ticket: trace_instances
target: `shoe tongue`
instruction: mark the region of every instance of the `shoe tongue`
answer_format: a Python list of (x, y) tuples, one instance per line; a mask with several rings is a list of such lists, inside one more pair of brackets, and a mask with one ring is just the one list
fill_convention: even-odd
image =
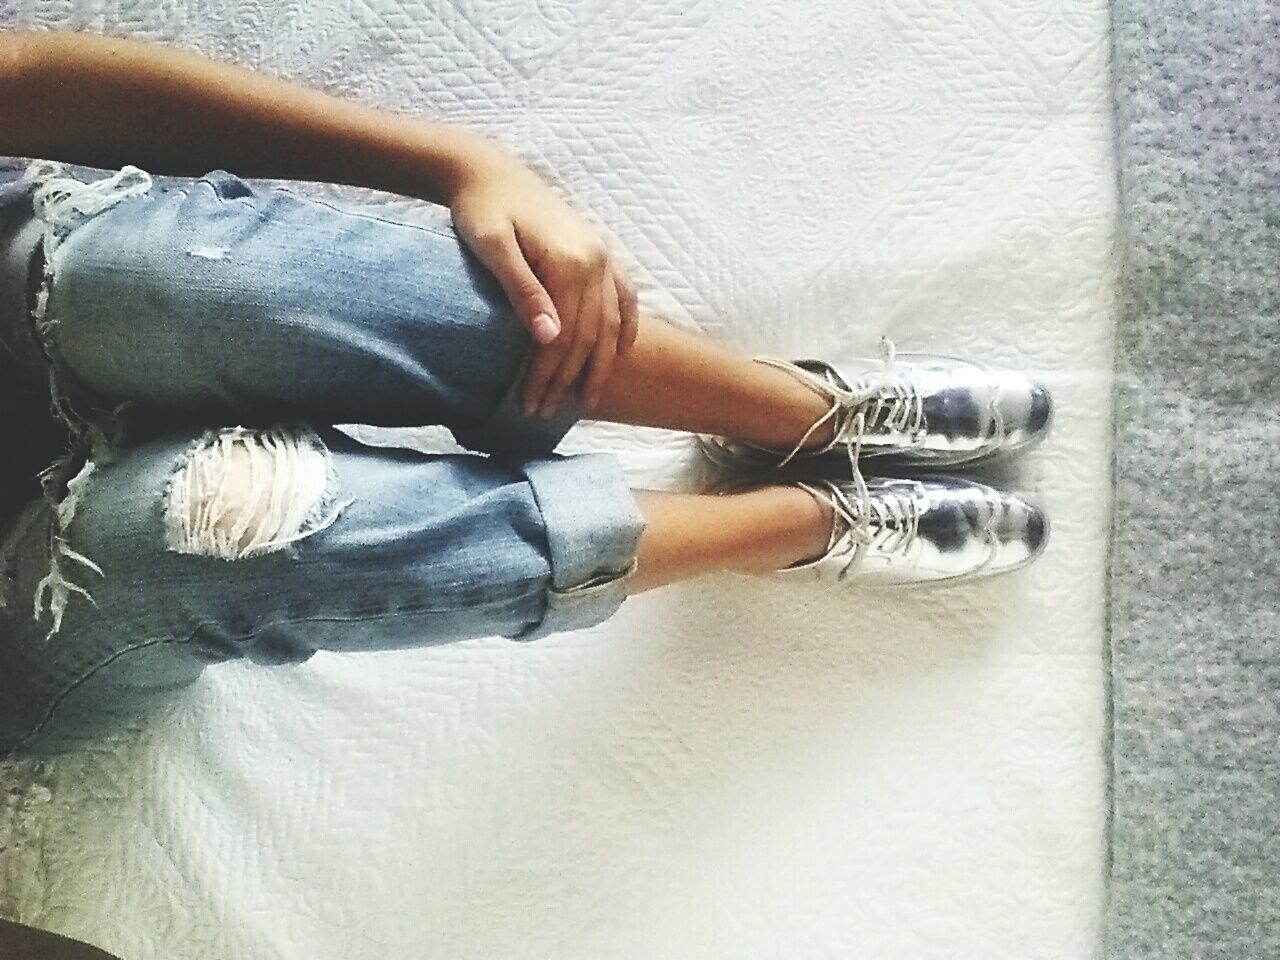
[(842, 392), (858, 391), (874, 388), (881, 388), (886, 382), (883, 364), (872, 360), (865, 361), (865, 365), (853, 369), (822, 360), (810, 359), (797, 361), (795, 364), (816, 375), (825, 382), (837, 388)]
[(837, 387), (842, 390), (846, 390), (850, 388), (843, 374), (835, 367), (826, 361), (815, 359), (799, 359), (791, 362), (796, 366), (815, 376), (824, 383)]
[(867, 360), (857, 367), (839, 366), (824, 361), (820, 372), (823, 377), (846, 391), (854, 391), (875, 390), (883, 388), (885, 384), (894, 382), (897, 378), (893, 373), (886, 378), (884, 365), (878, 361)]

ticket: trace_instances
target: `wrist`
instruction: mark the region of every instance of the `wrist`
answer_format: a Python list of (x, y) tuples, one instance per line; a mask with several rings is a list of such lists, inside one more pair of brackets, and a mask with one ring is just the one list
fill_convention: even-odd
[(509, 183), (528, 174), (527, 169), (516, 155), (497, 143), (473, 131), (458, 127), (437, 127), (437, 148), (445, 153), (441, 166), (440, 190), (443, 203), (452, 206), (455, 200), (463, 191), (491, 183)]

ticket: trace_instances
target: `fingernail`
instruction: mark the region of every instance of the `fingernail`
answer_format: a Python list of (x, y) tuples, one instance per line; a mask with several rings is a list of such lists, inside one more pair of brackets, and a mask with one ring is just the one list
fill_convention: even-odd
[(541, 313), (535, 317), (533, 322), (537, 338), (544, 343), (548, 342), (558, 335), (560, 328), (559, 323), (552, 317), (545, 313)]

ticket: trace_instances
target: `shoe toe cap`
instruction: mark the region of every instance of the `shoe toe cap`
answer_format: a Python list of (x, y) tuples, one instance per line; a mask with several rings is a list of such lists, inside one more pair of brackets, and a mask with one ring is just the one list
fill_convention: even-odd
[(973, 362), (955, 361), (945, 364), (940, 360), (932, 364), (921, 365), (925, 416), (931, 443), (939, 449), (928, 454), (944, 463), (944, 455), (956, 462), (973, 461), (1018, 451), (1034, 445), (1048, 433), (1053, 419), (1054, 404), (1048, 387), (1017, 370), (993, 368)]
[(1049, 521), (1044, 512), (1037, 506), (1017, 497), (1005, 494), (999, 515), (993, 527), (997, 543), (995, 556), (991, 565), (994, 572), (1016, 569), (1031, 563), (1045, 551), (1049, 535)]
[(1014, 449), (1031, 445), (1043, 438), (1050, 428), (1053, 418), (1054, 406), (1050, 392), (1045, 385), (1022, 375), (1010, 372), (1001, 376), (997, 401), (1002, 427), (1003, 446), (1007, 449)]
[(1053, 404), (1051, 395), (1046, 387), (1039, 383), (1033, 383), (1031, 392), (1030, 411), (1028, 416), (1027, 431), (1034, 435), (1041, 435), (1047, 432), (1052, 422), (1053, 416)]

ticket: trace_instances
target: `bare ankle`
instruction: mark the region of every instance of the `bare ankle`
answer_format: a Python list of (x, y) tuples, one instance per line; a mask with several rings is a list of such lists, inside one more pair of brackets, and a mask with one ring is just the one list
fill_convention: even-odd
[(793, 379), (789, 386), (786, 408), (788, 413), (788, 434), (791, 438), (788, 447), (800, 443), (803, 449), (812, 449), (829, 444), (834, 435), (835, 417), (831, 415), (832, 401), (827, 397), (819, 394), (818, 390)]
[(750, 503), (759, 511), (758, 536), (734, 558), (730, 568), (745, 573), (767, 574), (787, 566), (821, 556), (828, 547), (834, 515), (831, 506), (794, 484), (766, 486), (734, 495)]

